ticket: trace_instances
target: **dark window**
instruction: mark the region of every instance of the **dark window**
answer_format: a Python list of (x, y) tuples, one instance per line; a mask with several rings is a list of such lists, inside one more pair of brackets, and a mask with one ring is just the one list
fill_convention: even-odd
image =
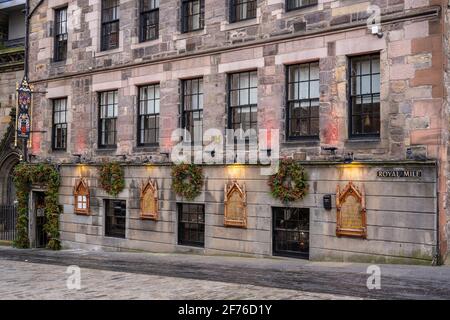
[(119, 0), (102, 0), (102, 37), (101, 41), (102, 43), (101, 48), (103, 51), (118, 48), (119, 46), (119, 4), (120, 6)]
[(249, 129), (257, 130), (257, 71), (250, 71), (248, 72), (244, 72), (232, 74), (229, 77), (229, 128), (234, 130), (241, 129), (245, 131)]
[(182, 245), (186, 245), (203, 247), (204, 245), (205, 221), (204, 204), (178, 204), (178, 215), (179, 219), (178, 226), (178, 244)]
[(286, 112), (287, 118), (288, 139), (294, 139), (319, 136), (319, 62), (315, 62), (296, 65), (288, 66), (287, 75), (288, 73), (288, 95), (287, 108)]
[(54, 60), (57, 61), (61, 61), (67, 59), (67, 42), (68, 38), (67, 27), (67, 8), (63, 8), (61, 9), (55, 10), (55, 27)]
[(103, 92), (99, 94), (100, 105), (99, 124), (100, 133), (99, 136), (99, 147), (116, 147), (116, 142), (117, 130), (116, 126), (118, 110), (118, 91), (109, 91), (107, 92)]
[(231, 0), (230, 7), (230, 21), (232, 22), (236, 22), (254, 18), (256, 17), (257, 7), (257, 1), (255, 0)]
[(126, 237), (125, 231), (126, 227), (126, 201), (118, 200), (105, 200), (105, 236), (109, 237), (124, 238)]
[(309, 258), (309, 219), (309, 209), (291, 208), (273, 208), (273, 251), (274, 255), (300, 257), (305, 258)]
[(155, 85), (151, 85), (140, 87), (139, 91), (138, 136), (138, 145), (155, 145), (159, 143), (159, 125), (160, 103), (160, 84)]
[(182, 0), (182, 32), (189, 32), (197, 30), (203, 29), (204, 25), (204, 0)]
[(298, 9), (309, 6), (315, 5), (319, 2), (316, 0), (287, 0), (286, 4), (287, 8), (287, 11), (292, 10)]
[(185, 133), (184, 141), (193, 143), (192, 144), (203, 141), (202, 136), (203, 138), (203, 79), (182, 80), (182, 128), (185, 129), (186, 135)]
[(67, 138), (67, 98), (57, 99), (53, 100), (53, 131), (52, 129), (53, 135), (53, 141), (52, 145), (54, 150), (66, 150)]
[(142, 42), (145, 41), (157, 39), (159, 36), (159, 0), (141, 0), (141, 9), (140, 7), (141, 12), (140, 16), (141, 34), (140, 32)]
[(379, 136), (380, 132), (380, 59), (379, 54), (370, 55), (350, 58), (350, 137), (373, 136)]

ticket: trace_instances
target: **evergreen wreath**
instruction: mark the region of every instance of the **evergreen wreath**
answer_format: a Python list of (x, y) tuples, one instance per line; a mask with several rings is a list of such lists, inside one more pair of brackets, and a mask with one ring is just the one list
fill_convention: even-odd
[(29, 247), (28, 223), (28, 202), (31, 185), (39, 185), (46, 187), (45, 196), (45, 210), (46, 222), (44, 225), (44, 230), (47, 234), (49, 240), (47, 246), (48, 249), (57, 250), (61, 249), (59, 226), (59, 216), (62, 211), (62, 209), (58, 202), (58, 194), (60, 183), (60, 177), (59, 173), (53, 166), (45, 164), (34, 165), (21, 163), (14, 168), (14, 180), (18, 202), (18, 218), (16, 227), (18, 235), (13, 244), (15, 247), (24, 249)]
[(100, 186), (109, 194), (115, 197), (123, 190), (125, 186), (124, 173), (123, 169), (119, 163), (114, 162), (112, 163), (103, 163), (99, 170), (99, 174)]
[(309, 187), (307, 183), (307, 176), (303, 166), (291, 159), (285, 159), (280, 162), (280, 166), (278, 172), (270, 178), (268, 184), (271, 189), (271, 195), (275, 198), (280, 200), (285, 203), (300, 200), (306, 195)]
[(174, 165), (171, 172), (172, 180), (172, 189), (175, 191), (177, 195), (185, 197), (189, 201), (194, 200), (201, 192), (204, 182), (204, 178), (202, 168), (193, 164), (180, 164), (178, 165)]

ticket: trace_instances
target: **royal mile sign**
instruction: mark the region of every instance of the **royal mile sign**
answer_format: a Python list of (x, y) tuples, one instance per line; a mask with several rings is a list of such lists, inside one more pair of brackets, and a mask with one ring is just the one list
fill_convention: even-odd
[(378, 171), (377, 172), (377, 177), (382, 178), (421, 178), (423, 174), (422, 170), (380, 170)]

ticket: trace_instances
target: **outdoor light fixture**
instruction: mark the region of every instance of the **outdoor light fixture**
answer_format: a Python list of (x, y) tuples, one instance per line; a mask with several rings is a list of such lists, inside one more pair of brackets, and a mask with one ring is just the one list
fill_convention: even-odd
[(346, 156), (345, 154), (344, 161), (345, 164), (349, 164), (353, 163), (354, 159), (354, 154), (355, 153), (352, 152), (348, 153)]
[(336, 151), (339, 149), (336, 147), (322, 147), (322, 150), (330, 152), (332, 155), (336, 155)]
[(211, 153), (210, 154), (212, 158), (215, 158), (216, 152), (217, 151), (213, 150), (209, 152)]
[(81, 163), (81, 156), (83, 155), (79, 154), (73, 154), (73, 156), (77, 158), (75, 161), (75, 163)]

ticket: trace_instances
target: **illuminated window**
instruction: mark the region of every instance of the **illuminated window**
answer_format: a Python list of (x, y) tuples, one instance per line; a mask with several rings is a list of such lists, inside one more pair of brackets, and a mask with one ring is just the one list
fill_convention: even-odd
[(350, 126), (350, 137), (373, 136), (379, 136), (380, 132), (380, 57), (378, 53), (371, 55), (359, 56), (350, 58), (350, 110), (349, 114)]
[(85, 180), (83, 178), (79, 180), (78, 181), (74, 189), (74, 195), (75, 213), (85, 215), (89, 214), (90, 207), (89, 200), (90, 195), (89, 194), (89, 189), (87, 184)]

